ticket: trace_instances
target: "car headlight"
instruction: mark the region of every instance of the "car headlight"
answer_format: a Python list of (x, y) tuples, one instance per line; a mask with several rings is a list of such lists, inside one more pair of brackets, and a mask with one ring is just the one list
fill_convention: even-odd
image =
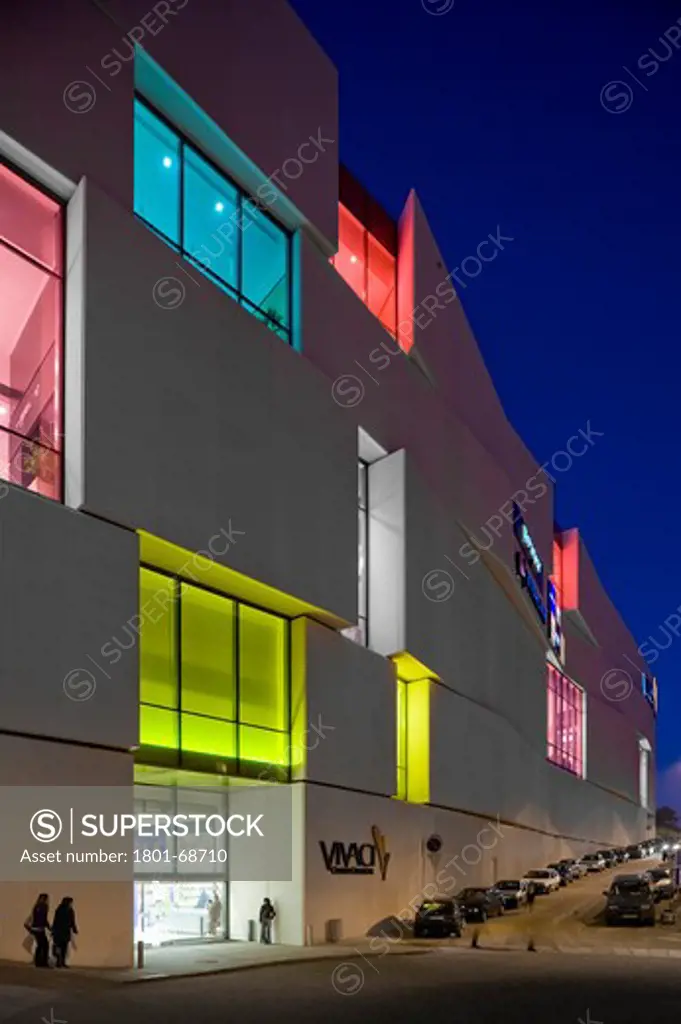
[(644, 904), (641, 904), (641, 909), (643, 910), (647, 910), (652, 909), (653, 905), (652, 903), (648, 903)]

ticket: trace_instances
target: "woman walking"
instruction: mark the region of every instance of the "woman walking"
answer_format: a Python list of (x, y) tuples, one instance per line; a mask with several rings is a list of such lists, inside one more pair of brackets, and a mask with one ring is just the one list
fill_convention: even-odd
[(64, 968), (68, 966), (66, 962), (68, 948), (74, 934), (78, 933), (73, 906), (73, 897), (64, 897), (56, 910), (52, 926), (53, 947), (57, 968)]
[(49, 898), (47, 893), (40, 893), (25, 923), (26, 930), (33, 936), (35, 942), (34, 955), (34, 966), (39, 967), (49, 968), (49, 943), (48, 934), (50, 930), (49, 919)]

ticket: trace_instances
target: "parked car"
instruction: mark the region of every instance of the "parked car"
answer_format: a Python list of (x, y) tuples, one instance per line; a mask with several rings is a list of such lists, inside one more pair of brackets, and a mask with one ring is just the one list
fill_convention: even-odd
[(413, 932), (415, 938), (446, 938), (451, 936), (460, 937), (465, 926), (465, 919), (461, 909), (457, 902), (450, 898), (437, 898), (421, 904), (416, 913)]
[(670, 899), (675, 895), (676, 887), (673, 879), (669, 870), (665, 868), (660, 867), (650, 869), (647, 873), (655, 902), (665, 899)]
[(495, 888), (467, 887), (460, 891), (455, 898), (461, 908), (466, 921), (485, 921), (489, 917), (502, 915), (504, 911), (504, 903), (500, 895)]
[(628, 855), (629, 860), (637, 860), (642, 859), (643, 855), (641, 844), (633, 844), (626, 847), (626, 852)]
[(588, 871), (588, 865), (584, 863), (583, 857), (574, 861), (574, 866), (578, 873), (580, 878), (585, 876)]
[(501, 899), (505, 909), (515, 909), (527, 904), (527, 883), (522, 879), (515, 880), (502, 880), (495, 883), (494, 889)]
[(555, 869), (549, 868), (544, 869), (534, 869), (529, 871), (524, 875), (523, 879), (527, 884), (534, 883), (535, 891), (539, 894), (550, 893), (559, 889), (560, 885), (560, 877)]
[(607, 925), (633, 920), (645, 925), (655, 925), (654, 896), (649, 884), (641, 875), (631, 875), (620, 875), (615, 877), (609, 890), (603, 892), (606, 897), (605, 919)]
[(583, 863), (585, 863), (587, 867), (587, 871), (591, 873), (599, 872), (605, 869), (605, 862), (602, 856), (598, 853), (588, 853), (582, 859)]
[(561, 887), (565, 887), (568, 883), (572, 881), (572, 876), (568, 866), (563, 864), (560, 862), (555, 862), (547, 865), (547, 869), (555, 870), (559, 876), (559, 883)]
[(614, 850), (610, 849), (598, 850), (597, 854), (603, 858), (606, 868), (611, 868), (617, 866), (617, 858)]
[(619, 864), (625, 863), (630, 858), (625, 848), (619, 847), (615, 849), (615, 853)]

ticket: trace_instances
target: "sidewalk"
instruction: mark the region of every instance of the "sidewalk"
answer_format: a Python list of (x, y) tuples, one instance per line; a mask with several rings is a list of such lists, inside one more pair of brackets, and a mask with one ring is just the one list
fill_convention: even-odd
[[(29, 963), (0, 962), (0, 995), (4, 985), (24, 985), (34, 987), (59, 987), (90, 982), (95, 984), (110, 983), (128, 983), (205, 975), (263, 967), (319, 960), (335, 961), (339, 963), (359, 958), (374, 959), (384, 955), (385, 942), (362, 938), (355, 941), (348, 940), (335, 944), (304, 947), (274, 944), (270, 946), (246, 942), (232, 942), (158, 947), (146, 949), (144, 968), (112, 969), (78, 967), (77, 962), (67, 971), (38, 971)], [(390, 948), (390, 955), (424, 954), (431, 951), (423, 946), (394, 943)]]

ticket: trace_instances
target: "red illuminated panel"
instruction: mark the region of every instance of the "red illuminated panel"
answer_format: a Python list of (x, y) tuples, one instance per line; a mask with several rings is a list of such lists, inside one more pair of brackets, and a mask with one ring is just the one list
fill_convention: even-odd
[(571, 529), (562, 535), (561, 575), (560, 588), (562, 592), (563, 610), (579, 609), (579, 534), (577, 529)]
[(366, 231), (357, 219), (343, 206), (339, 204), (339, 244), (338, 251), (331, 261), (340, 275), (359, 297), (366, 303), (367, 299)]
[(338, 251), (331, 262), (346, 282), (390, 333), (395, 338), (397, 322), (397, 265), (395, 257), (370, 234), (361, 222), (341, 204), (339, 204), (339, 242)]
[(6, 167), (0, 165), (0, 477), (47, 497), (59, 499), (61, 488), (61, 459), (62, 435), (60, 398), (62, 350), (62, 219), (60, 206)]

